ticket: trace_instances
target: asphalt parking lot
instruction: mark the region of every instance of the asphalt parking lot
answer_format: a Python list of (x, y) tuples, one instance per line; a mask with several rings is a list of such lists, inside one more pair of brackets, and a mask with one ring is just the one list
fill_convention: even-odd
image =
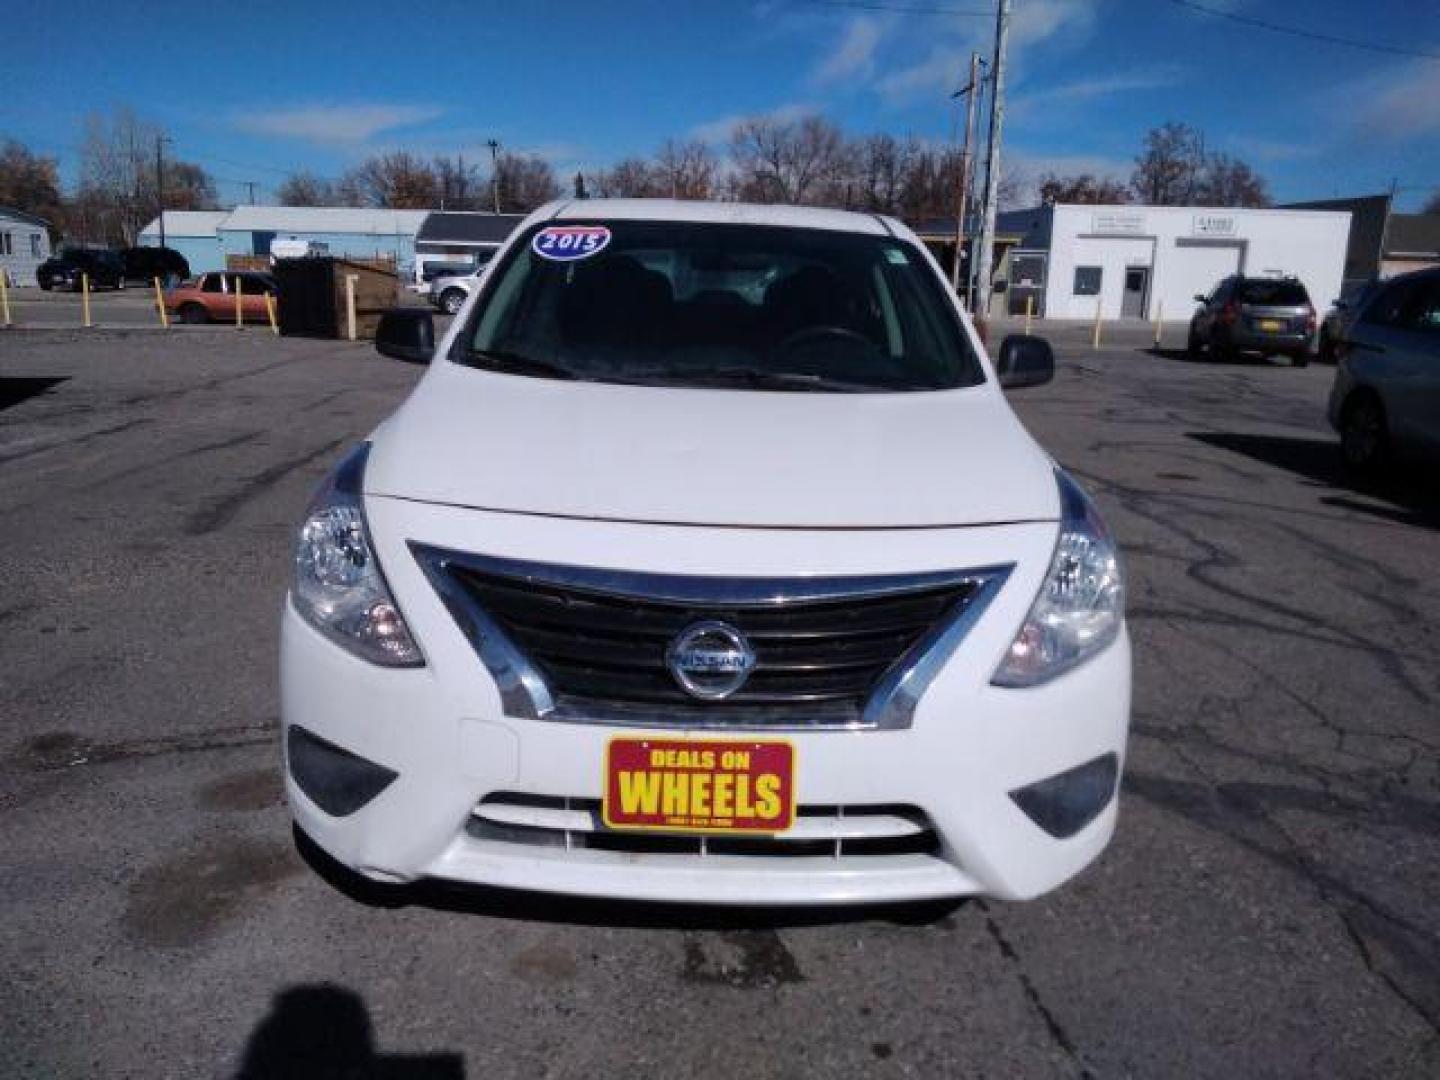
[(0, 1073), (7, 1077), (182, 1076), (592, 1077), (632, 1076), (1433, 1077), (1440, 1074), (1440, 501), (1432, 472), (1361, 488), (1341, 476), (1323, 410), (1331, 369), (1191, 364), (1133, 331), (1094, 351), (1078, 326), (1054, 331), (1062, 362), (1056, 382), (1012, 397), (1032, 431), (1096, 493), (1129, 558), (1137, 696), (1119, 832), (1101, 862), (1067, 887), (1037, 902), (876, 911), (722, 912), (570, 902), (516, 894), (419, 889), (390, 904), (319, 873), (296, 851), (281, 798), (276, 733), (276, 633), (292, 526), (326, 468), (403, 396), (421, 372), (354, 344), (277, 339), (264, 330), (0, 332), (0, 964)]

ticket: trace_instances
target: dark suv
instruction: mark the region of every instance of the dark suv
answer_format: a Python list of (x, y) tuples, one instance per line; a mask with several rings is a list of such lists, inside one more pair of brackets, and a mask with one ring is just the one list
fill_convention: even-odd
[(191, 277), (188, 262), (179, 252), (167, 247), (147, 246), (127, 248), (121, 253), (125, 277), (131, 281), (149, 284), (157, 277), (166, 283)]
[(1222, 280), (1209, 296), (1195, 296), (1201, 306), (1191, 318), (1188, 340), (1188, 353), (1192, 359), (1199, 359), (1206, 351), (1214, 359), (1232, 359), (1242, 352), (1288, 356), (1295, 367), (1303, 367), (1309, 362), (1317, 318), (1315, 309), (1303, 284), (1296, 278), (1259, 278), (1236, 275)]
[(125, 288), (124, 263), (116, 252), (105, 250), (71, 248), (40, 264), (35, 273), (41, 290), (72, 289), (78, 292), (82, 287), (82, 274), (88, 275), (90, 288)]

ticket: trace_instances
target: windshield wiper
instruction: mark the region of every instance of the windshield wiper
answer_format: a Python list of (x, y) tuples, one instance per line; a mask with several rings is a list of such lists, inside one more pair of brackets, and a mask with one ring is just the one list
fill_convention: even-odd
[(566, 380), (580, 380), (580, 376), (567, 367), (544, 360), (515, 353), (496, 350), (482, 350), (470, 348), (464, 354), (476, 367), (500, 373), (531, 375)]
[(875, 384), (839, 379), (822, 375), (794, 372), (781, 372), (749, 367), (732, 367), (692, 373), (697, 382), (712, 379), (728, 381), (737, 381), (756, 388), (818, 392), (871, 392), (887, 388)]

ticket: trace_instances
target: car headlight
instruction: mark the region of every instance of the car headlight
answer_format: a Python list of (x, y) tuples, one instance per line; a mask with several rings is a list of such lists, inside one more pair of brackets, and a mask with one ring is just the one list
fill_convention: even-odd
[(351, 452), (325, 481), (309, 507), (296, 539), (292, 599), (299, 614), (331, 639), (363, 659), (384, 666), (421, 666), (425, 661), (384, 581), (365, 522), (361, 494), (365, 464), (370, 447), (367, 442)]
[(1028, 687), (1047, 682), (1104, 649), (1117, 637), (1124, 618), (1124, 580), (1117, 546), (1094, 505), (1070, 476), (1056, 469), (1062, 507), (1060, 533), (1047, 575), (1023, 624), (993, 678), (992, 684), (1005, 687)]

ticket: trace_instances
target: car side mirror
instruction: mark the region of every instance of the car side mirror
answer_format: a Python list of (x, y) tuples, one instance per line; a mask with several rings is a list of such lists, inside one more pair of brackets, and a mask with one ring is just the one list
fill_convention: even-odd
[(416, 362), (429, 362), (433, 357), (435, 350), (435, 338), (433, 318), (429, 312), (417, 309), (397, 308), (383, 314), (377, 326), (375, 346), (380, 354), (399, 359)]
[(1054, 376), (1054, 353), (1048, 341), (1037, 336), (1019, 334), (1006, 336), (999, 349), (996, 369), (1001, 388), (1012, 389), (1039, 385), (1050, 382)]

